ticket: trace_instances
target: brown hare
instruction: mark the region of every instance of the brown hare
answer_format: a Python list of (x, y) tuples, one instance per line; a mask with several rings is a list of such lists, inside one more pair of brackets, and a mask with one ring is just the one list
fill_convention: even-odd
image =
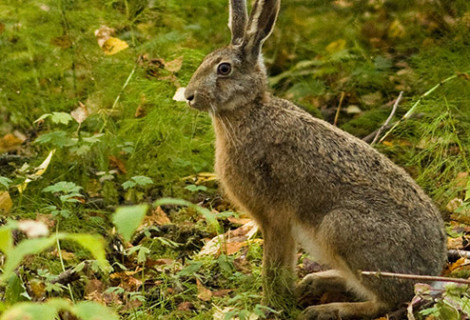
[[(446, 237), (440, 213), (421, 189), (402, 169), (364, 142), (324, 121), (315, 118), (288, 101), (272, 96), (267, 90), (267, 77), (261, 53), (262, 44), (272, 31), (280, 8), (280, 0), (258, 0), (254, 2), (251, 14), (247, 14), (246, 0), (231, 0), (229, 25), (232, 33), (231, 44), (208, 55), (193, 76), (186, 89), (185, 96), (191, 107), (210, 112), (216, 135), (215, 169), (226, 194), (235, 204), (252, 215), (260, 227), (264, 238), (263, 285), (265, 303), (275, 307), (286, 307), (296, 294), (301, 298), (308, 294), (319, 296), (328, 291), (344, 290), (354, 294), (356, 298), (352, 302), (334, 303), (310, 306), (303, 311), (301, 319), (331, 319), (357, 317), (371, 318), (391, 310), (413, 296), (413, 281), (360, 276), (361, 270), (434, 275), (441, 273), (446, 257)], [(294, 274), (296, 243), (320, 261), (330, 266), (332, 270), (309, 275), (294, 289)]]

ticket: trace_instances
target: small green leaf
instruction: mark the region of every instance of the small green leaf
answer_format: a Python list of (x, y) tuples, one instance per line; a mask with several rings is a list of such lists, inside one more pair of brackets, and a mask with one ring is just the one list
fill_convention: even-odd
[(121, 207), (117, 209), (113, 217), (113, 222), (117, 229), (119, 233), (123, 236), (124, 240), (129, 242), (133, 234), (142, 222), (148, 209), (148, 205), (144, 204), (145, 205), (140, 205), (125, 207)]
[(122, 185), (125, 191), (126, 190), (132, 188), (134, 188), (136, 185), (137, 184), (133, 181), (129, 180), (122, 183)]
[(51, 119), (55, 124), (61, 123), (65, 125), (66, 125), (71, 121), (73, 120), (72, 116), (70, 114), (63, 112), (53, 112)]
[(60, 130), (56, 131), (54, 131), (49, 133), (40, 135), (35, 141), (35, 143), (44, 144), (50, 144), (59, 148), (72, 146), (76, 144), (78, 142), (71, 138), (67, 132)]
[(74, 183), (72, 182), (62, 181), (50, 186), (47, 187), (42, 190), (43, 192), (58, 193), (60, 192), (66, 194), (73, 193), (78, 194), (82, 187), (78, 186)]
[(105, 250), (105, 244), (104, 240), (101, 236), (88, 234), (61, 234), (59, 239), (65, 239), (74, 241), (89, 251), (97, 261), (100, 267), (104, 271), (109, 271), (110, 266), (106, 259)]
[(89, 301), (83, 301), (78, 303), (72, 307), (72, 311), (75, 315), (84, 320), (100, 320), (104, 319), (109, 320), (119, 320), (118, 316), (115, 312), (108, 308), (98, 303)]
[(140, 186), (147, 186), (153, 184), (153, 180), (151, 178), (144, 176), (133, 176), (131, 179)]
[(466, 189), (465, 197), (465, 201), (470, 200), (470, 177), (467, 182)]
[(1, 176), (0, 177), (0, 185), (1, 185), (6, 189), (8, 189), (10, 184), (12, 183), (12, 180), (9, 179), (5, 177)]

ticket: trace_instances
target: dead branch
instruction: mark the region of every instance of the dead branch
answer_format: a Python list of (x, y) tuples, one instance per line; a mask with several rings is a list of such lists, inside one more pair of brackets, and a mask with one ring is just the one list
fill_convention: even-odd
[(368, 271), (362, 271), (361, 274), (367, 276), (372, 276), (389, 278), (402, 279), (416, 280), (421, 281), (435, 281), (450, 282), (468, 284), (470, 285), (470, 280), (464, 279), (455, 278), (451, 278), (439, 276), (434, 276), (420, 275), (410, 274), (394, 273), (390, 272)]
[(451, 258), (457, 259), (462, 257), (465, 258), (470, 259), (470, 251), (460, 250), (448, 250), (448, 257)]
[(52, 280), (51, 283), (53, 284), (58, 283), (64, 285), (70, 284), (71, 283), (80, 279), (80, 275), (72, 268), (71, 268), (59, 274), (57, 278)]
[(371, 143), (371, 145), (374, 145), (376, 143), (380, 136), (383, 130), (388, 126), (394, 115), (401, 100), (403, 95), (403, 91), (401, 91), (393, 106), (392, 110), (389, 116), (386, 120), (384, 124), (379, 128), (375, 136), (375, 137)]
[(337, 124), (337, 123), (339, 116), (343, 101), (345, 96), (345, 92), (343, 91), (341, 94), (341, 95), (338, 107), (335, 115), (334, 122), (334, 126), (338, 125)]

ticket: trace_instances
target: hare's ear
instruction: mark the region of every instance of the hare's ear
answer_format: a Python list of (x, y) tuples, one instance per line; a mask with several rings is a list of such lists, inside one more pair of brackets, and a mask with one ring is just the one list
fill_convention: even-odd
[(263, 42), (268, 38), (272, 31), (278, 15), (280, 7), (280, 0), (256, 0), (253, 6), (244, 38), (243, 45), (247, 58), (253, 62), (257, 61), (260, 54)]
[(246, 26), (248, 14), (247, 13), (247, 9), (246, 0), (230, 0), (230, 8), (229, 27), (231, 31), (232, 35), (232, 39), (231, 41), (232, 45), (239, 45), (242, 43), (245, 33)]

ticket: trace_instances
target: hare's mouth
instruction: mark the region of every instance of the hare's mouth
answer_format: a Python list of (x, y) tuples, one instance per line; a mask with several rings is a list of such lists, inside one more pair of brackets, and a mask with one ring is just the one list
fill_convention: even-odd
[(203, 103), (198, 103), (198, 101), (194, 100), (190, 100), (192, 101), (187, 101), (188, 106), (199, 111), (206, 111), (210, 110), (210, 107)]

